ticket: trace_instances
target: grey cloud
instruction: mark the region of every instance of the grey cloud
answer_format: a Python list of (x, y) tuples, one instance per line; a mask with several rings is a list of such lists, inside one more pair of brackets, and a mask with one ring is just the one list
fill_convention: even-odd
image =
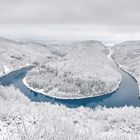
[(138, 0), (0, 0), (0, 23), (7, 24), (82, 24), (103, 25), (136, 25), (140, 25), (140, 7), (139, 9), (140, 1)]

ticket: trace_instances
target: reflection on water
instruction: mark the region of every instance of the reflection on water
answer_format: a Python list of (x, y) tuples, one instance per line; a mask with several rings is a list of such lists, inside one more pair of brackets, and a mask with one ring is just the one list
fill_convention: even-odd
[(15, 71), (10, 73), (6, 76), (1, 78), (0, 80), (1, 84), (5, 86), (9, 86), (11, 84), (20, 89), (27, 97), (31, 99), (31, 101), (38, 102), (49, 102), (54, 103), (63, 104), (69, 107), (76, 107), (80, 106), (91, 107), (96, 107), (97, 105), (109, 107), (119, 107), (127, 105), (129, 106), (131, 105), (136, 106), (140, 106), (140, 100), (138, 96), (139, 93), (137, 84), (135, 80), (132, 77), (121, 70), (120, 71), (122, 75), (122, 82), (119, 87), (118, 90), (112, 93), (98, 97), (95, 97), (83, 99), (57, 99), (47, 96), (34, 92), (30, 90), (23, 84), (22, 79), (25, 77), (26, 73), (28, 70), (27, 68), (23, 68), (23, 69)]

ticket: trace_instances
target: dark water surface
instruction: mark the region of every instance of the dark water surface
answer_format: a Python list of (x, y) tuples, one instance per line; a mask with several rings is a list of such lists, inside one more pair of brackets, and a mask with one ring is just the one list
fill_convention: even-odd
[(11, 84), (20, 89), (31, 101), (38, 102), (48, 102), (60, 104), (63, 104), (69, 107), (76, 107), (80, 106), (89, 107), (96, 107), (97, 105), (109, 107), (121, 107), (126, 105), (131, 106), (140, 106), (140, 100), (138, 95), (139, 95), (138, 87), (137, 83), (134, 78), (133, 78), (128, 74), (121, 70), (118, 70), (121, 72), (122, 76), (122, 82), (119, 87), (118, 90), (109, 94), (98, 97), (95, 97), (83, 99), (57, 99), (47, 96), (41, 94), (36, 92), (34, 92), (27, 88), (23, 83), (23, 79), (26, 75), (26, 74), (29, 69), (30, 68), (24, 68), (10, 73), (0, 79), (1, 84), (4, 86), (8, 86)]

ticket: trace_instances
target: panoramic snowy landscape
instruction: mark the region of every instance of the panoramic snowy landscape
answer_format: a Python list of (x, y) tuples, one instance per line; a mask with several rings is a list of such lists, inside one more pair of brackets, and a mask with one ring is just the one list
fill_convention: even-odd
[(140, 1), (136, 0), (81, 0), (0, 0), (0, 140), (140, 140), (140, 6)]

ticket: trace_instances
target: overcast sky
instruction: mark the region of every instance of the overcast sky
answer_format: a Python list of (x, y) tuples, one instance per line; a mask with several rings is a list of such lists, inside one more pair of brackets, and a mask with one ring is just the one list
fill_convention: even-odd
[(0, 23), (7, 24), (88, 24), (109, 25), (139, 25), (140, 23), (140, 1), (138, 0), (0, 0)]
[[(127, 34), (136, 33), (140, 33), (140, 0), (0, 0), (0, 26), (6, 25), (9, 24), (10, 26), (14, 24), (27, 25), (58, 25), (62, 24), (77, 25), (88, 25), (96, 27), (96, 33), (99, 30), (103, 29), (104, 34), (107, 33), (129, 33)], [(139, 37), (138, 35), (137, 38)]]

